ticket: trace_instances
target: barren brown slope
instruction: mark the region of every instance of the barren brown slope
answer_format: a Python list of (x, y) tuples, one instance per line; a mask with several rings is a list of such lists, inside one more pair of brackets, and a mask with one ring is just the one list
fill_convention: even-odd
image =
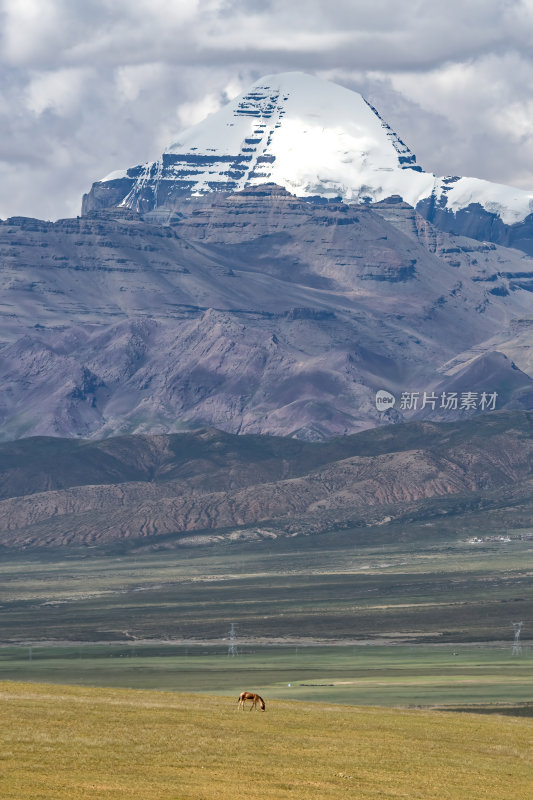
[[(381, 420), (373, 400), (381, 387), (399, 396), (405, 391), (456, 391), (456, 369), (469, 369), (463, 380), (467, 391), (498, 393), (497, 408), (533, 408), (532, 350), (530, 325), (533, 260), (520, 252), (438, 232), (411, 208), (393, 200), (372, 206), (303, 200), (272, 184), (231, 195), (223, 193), (183, 200), (179, 213), (143, 216), (122, 208), (95, 212), (92, 216), (52, 223), (17, 217), (0, 223), (0, 301), (2, 305), (0, 439), (6, 441), (31, 435), (100, 438), (124, 434), (171, 433), (210, 425), (234, 433), (274, 434), (314, 441), (378, 426)], [(409, 421), (414, 412), (396, 404), (394, 420)], [(435, 409), (426, 409), (425, 418), (433, 420)], [(462, 415), (447, 408), (446, 419)]]
[[(10, 467), (9, 450), (21, 442), (0, 447), (4, 487), (18, 482), (17, 494), (0, 501), (0, 543), (7, 547), (56, 546), (68, 543), (85, 544), (134, 543), (171, 535), (180, 539), (194, 531), (228, 536), (235, 527), (275, 521), (278, 532), (298, 532), (298, 519), (321, 518), (322, 529), (336, 526), (349, 517), (376, 522), (432, 498), (458, 497), (463, 505), (482, 492), (493, 497), (509, 488), (522, 498), (533, 495), (533, 413), (507, 412), (450, 424), (412, 423), (373, 430), (318, 445), (259, 436), (239, 437), (208, 431), (163, 437), (129, 437), (97, 443), (52, 442), (56, 459), (50, 467), (48, 492), (42, 490), (44, 470), (43, 440), (34, 441), (40, 451), (41, 473), (33, 463), (24, 482), (24, 464), (19, 455), (16, 465)], [(58, 452), (60, 443), (73, 473), (70, 486)], [(87, 456), (89, 481), (82, 483), (82, 461)], [(32, 439), (24, 442), (26, 457), (31, 451)], [(98, 457), (102, 459), (102, 478), (98, 480)], [(115, 460), (110, 471), (110, 452)]]

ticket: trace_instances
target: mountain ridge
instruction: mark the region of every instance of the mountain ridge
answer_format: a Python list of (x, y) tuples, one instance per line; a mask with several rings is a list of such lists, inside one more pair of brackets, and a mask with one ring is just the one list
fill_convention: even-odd
[(0, 500), (0, 545), (7, 548), (124, 543), (135, 547), (142, 541), (153, 546), (169, 537), (175, 544), (206, 543), (215, 539), (255, 539), (341, 529), (345, 527), (387, 524), (392, 521), (479, 509), (496, 504), (520, 508), (530, 502), (533, 479), (533, 418), (531, 412), (504, 412), (454, 423), (415, 422), (375, 429), (322, 443), (307, 443), (283, 438), (226, 434), (212, 429), (167, 436), (133, 436), (96, 442), (73, 440), (31, 439), (0, 445), (0, 472), (3, 494)]
[[(185, 200), (178, 210), (141, 214), (122, 207), (96, 211), (85, 217), (51, 223), (15, 218), (0, 224), (2, 338), (0, 434), (4, 440), (33, 435), (104, 437), (121, 433), (162, 433), (212, 425), (231, 432), (266, 433), (318, 439), (410, 418), (414, 412), (399, 406), (402, 392), (451, 392), (498, 392), (498, 407), (531, 408), (533, 384), (530, 333), (533, 261), (520, 252), (440, 232), (397, 197), (372, 206), (299, 199), (273, 184), (229, 195), (221, 193)], [(384, 415), (375, 407), (375, 393), (383, 388), (398, 396), (394, 413)], [(462, 411), (427, 409), (433, 418), (463, 415)]]

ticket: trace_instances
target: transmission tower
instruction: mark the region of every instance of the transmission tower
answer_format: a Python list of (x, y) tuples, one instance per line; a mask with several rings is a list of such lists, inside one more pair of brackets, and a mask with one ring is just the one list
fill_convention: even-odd
[(522, 656), (522, 646), (520, 640), (520, 633), (523, 625), (523, 621), (511, 623), (513, 627), (514, 631), (514, 641), (512, 651), (513, 656)]
[(235, 623), (231, 623), (230, 627), (229, 636), (228, 656), (236, 656), (238, 653), (236, 643), (236, 627)]

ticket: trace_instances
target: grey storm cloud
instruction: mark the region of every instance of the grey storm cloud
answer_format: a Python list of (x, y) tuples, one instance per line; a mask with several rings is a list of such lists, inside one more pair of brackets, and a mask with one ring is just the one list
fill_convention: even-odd
[(424, 168), (442, 174), (464, 174), (533, 189), (533, 54), (533, 0), (449, 0), (445, 2), (378, 0), (372, 2), (297, 0), (291, 3), (275, 0), (1, 0), (0, 13), (0, 217), (18, 214), (54, 218), (79, 213), (81, 194), (108, 172), (155, 158), (182, 128), (199, 121), (263, 74), (291, 70), (309, 71), (364, 93), (415, 152)]

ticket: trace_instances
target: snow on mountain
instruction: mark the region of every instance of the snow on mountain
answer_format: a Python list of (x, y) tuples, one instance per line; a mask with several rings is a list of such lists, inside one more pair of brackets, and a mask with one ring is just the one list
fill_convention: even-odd
[(358, 93), (310, 75), (295, 72), (267, 76), (260, 79), (247, 91), (197, 125), (182, 132), (157, 161), (110, 174), (94, 185), (90, 195), (84, 200), (84, 212), (99, 207), (119, 204), (141, 211), (171, 205), (183, 194), (200, 195), (216, 191), (234, 192), (253, 185), (275, 183), (297, 196), (341, 197), (344, 202), (377, 202), (395, 194), (414, 207), (422, 203), (454, 213), (477, 203), (486, 213), (499, 217), (507, 226), (522, 222), (533, 210), (533, 193), (475, 178), (436, 176), (421, 169), (414, 155), (374, 108)]
[(144, 181), (156, 171), (155, 182), (178, 180), (190, 183), (191, 194), (201, 194), (221, 188), (236, 190), (271, 181), (299, 196), (317, 195), (355, 201), (366, 199), (378, 200), (398, 192), (413, 205), (432, 191), (434, 177), (404, 167), (414, 165), (414, 156), (360, 95), (337, 85), (301, 73), (290, 73), (282, 76), (269, 76), (260, 80), (248, 91), (217, 113), (182, 133), (156, 164), (147, 164), (128, 197), (122, 202), (127, 206), (135, 198)]
[(454, 213), (466, 208), (473, 204), (479, 204), (487, 213), (497, 215), (505, 224), (510, 225), (523, 221), (533, 210), (533, 193), (524, 191), (518, 188), (474, 178), (464, 177), (436, 178), (433, 194), (440, 204)]

